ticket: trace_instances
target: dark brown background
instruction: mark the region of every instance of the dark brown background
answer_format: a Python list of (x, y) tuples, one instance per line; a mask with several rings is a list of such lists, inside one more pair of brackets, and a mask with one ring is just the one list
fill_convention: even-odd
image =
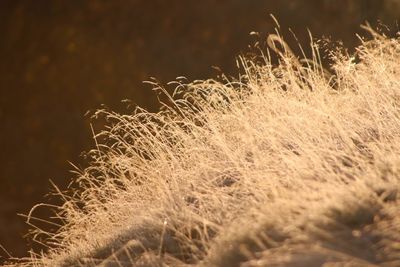
[[(275, 28), (269, 14), (273, 13), (279, 20), (283, 29), (291, 27), (305, 45), (308, 41), (307, 27), (312, 31), (315, 37), (332, 36), (334, 40), (341, 39), (350, 48), (358, 43), (354, 33), (361, 32), (359, 25), (366, 20), (374, 22), (378, 19), (389, 25), (394, 25), (395, 19), (399, 17), (399, 1), (391, 0), (348, 0), (286, 0), (274, 1), (241, 0), (221, 1), (213, 0), (191, 1), (139, 0), (87, 1), (1, 0), (0, 5), (0, 223), (0, 244), (7, 248), (14, 256), (23, 256), (31, 245), (21, 237), (28, 229), (23, 220), (17, 213), (27, 214), (31, 206), (46, 199), (42, 196), (50, 190), (49, 178), (63, 189), (73, 176), (67, 171), (71, 169), (68, 160), (82, 167), (85, 161), (78, 155), (94, 146), (90, 130), (90, 118), (84, 116), (87, 110), (94, 111), (103, 104), (116, 111), (127, 112), (121, 100), (130, 99), (135, 103), (153, 111), (157, 109), (156, 96), (142, 81), (152, 76), (165, 83), (179, 76), (187, 76), (189, 80), (214, 77), (218, 74), (211, 66), (218, 66), (226, 73), (235, 75), (235, 56), (245, 52), (248, 45), (254, 42), (255, 38), (248, 35), (252, 31), (259, 31), (262, 39)], [(38, 210), (38, 215), (45, 215), (44, 211)]]

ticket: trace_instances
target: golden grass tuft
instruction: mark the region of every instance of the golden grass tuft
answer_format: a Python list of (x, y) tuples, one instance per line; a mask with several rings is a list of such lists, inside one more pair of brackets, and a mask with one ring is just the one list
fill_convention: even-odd
[(318, 49), (314, 47), (312, 60), (301, 60), (294, 56), (277, 35), (270, 36), (268, 43), (280, 58), (280, 63), (274, 67), (268, 55), (262, 56), (262, 64), (246, 58), (239, 59), (244, 72), (236, 79), (198, 81), (186, 84), (178, 82), (174, 94), (157, 114), (138, 108), (134, 114), (124, 115), (102, 110), (98, 112), (108, 118), (108, 128), (96, 136), (97, 148), (91, 152), (91, 166), (82, 172), (76, 182), (79, 189), (68, 195), (58, 214), (66, 224), (46, 240), (50, 250), (43, 255), (33, 254), (30, 259), (22, 259), (19, 264), (29, 266), (319, 266), (400, 266), (400, 40), (387, 38), (373, 32), (372, 41), (363, 41), (355, 56), (334, 53), (333, 76), (321, 66)]

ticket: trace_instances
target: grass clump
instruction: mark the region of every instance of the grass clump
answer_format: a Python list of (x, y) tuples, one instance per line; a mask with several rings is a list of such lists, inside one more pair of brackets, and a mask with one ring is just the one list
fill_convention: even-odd
[(78, 190), (63, 196), (65, 201), (58, 214), (65, 224), (46, 240), (50, 247), (47, 253), (22, 260), (20, 264), (34, 266), (320, 266), (400, 266), (400, 260), (400, 111), (400, 41), (382, 36), (369, 29), (374, 34), (371, 41), (363, 41), (355, 55), (331, 53), (335, 62), (327, 72), (320, 63), (318, 51), (314, 46), (312, 60), (297, 59), (277, 34), (269, 37), (268, 44), (280, 58), (278, 65), (273, 65), (268, 54), (261, 57), (263, 63), (245, 58), (239, 59), (243, 70), (238, 79), (196, 81), (192, 83), (178, 83), (174, 94), (157, 114), (138, 108), (134, 114), (124, 115), (102, 110), (98, 112), (108, 118), (108, 128), (97, 136), (97, 148), (91, 152), (91, 166), (80, 173), (76, 182)]

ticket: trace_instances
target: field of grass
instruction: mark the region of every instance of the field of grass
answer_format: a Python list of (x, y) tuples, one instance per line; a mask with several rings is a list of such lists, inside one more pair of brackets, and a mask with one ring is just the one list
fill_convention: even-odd
[[(400, 266), (400, 40), (387, 38), (369, 29), (371, 40), (362, 42), (353, 56), (340, 49), (329, 52), (334, 63), (328, 70), (322, 67), (317, 44), (313, 44), (313, 53), (307, 60), (295, 56), (277, 34), (268, 37), (269, 51), (261, 51), (258, 57), (237, 59), (241, 74), (236, 78), (225, 78), (193, 82), (177, 81), (175, 93), (170, 97), (161, 86), (154, 85), (165, 97), (165, 104), (157, 114), (138, 108), (134, 114), (124, 115), (102, 110), (96, 115), (108, 117), (108, 129), (96, 135), (97, 147), (91, 153), (91, 166), (80, 173), (69, 194), (63, 193), (64, 205), (56, 208), (63, 224), (56, 233), (47, 233), (36, 228), (36, 240), (44, 240), (50, 249), (44, 254), (32, 254), (31, 258), (18, 260), (19, 265), (34, 266), (279, 266)], [(272, 64), (270, 53), (279, 55), (279, 64)], [(28, 221), (34, 224), (36, 219), (28, 216)]]

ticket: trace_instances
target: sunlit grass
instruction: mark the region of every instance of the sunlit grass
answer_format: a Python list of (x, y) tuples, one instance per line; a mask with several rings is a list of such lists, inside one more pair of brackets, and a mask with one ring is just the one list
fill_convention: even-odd
[(237, 79), (197, 81), (193, 83), (177, 83), (176, 91), (159, 113), (151, 113), (138, 108), (134, 114), (124, 115), (102, 110), (97, 113), (108, 119), (108, 128), (96, 136), (97, 146), (91, 153), (91, 166), (80, 173), (73, 192), (64, 196), (65, 202), (57, 214), (66, 223), (46, 240), (50, 250), (44, 255), (32, 254), (32, 259), (23, 259), (21, 264), (36, 266), (92, 266), (100, 263), (109, 266), (319, 266), (323, 263), (334, 263), (347, 266), (400, 265), (400, 145), (400, 39), (388, 39), (373, 32), (373, 40), (361, 44), (355, 55), (331, 53), (335, 62), (330, 72), (321, 66), (318, 49), (314, 47), (312, 60), (302, 60), (295, 57), (277, 34), (269, 37), (270, 51), (279, 55), (280, 63), (274, 67), (267, 53), (258, 60), (239, 58), (240, 68), (244, 70)]

